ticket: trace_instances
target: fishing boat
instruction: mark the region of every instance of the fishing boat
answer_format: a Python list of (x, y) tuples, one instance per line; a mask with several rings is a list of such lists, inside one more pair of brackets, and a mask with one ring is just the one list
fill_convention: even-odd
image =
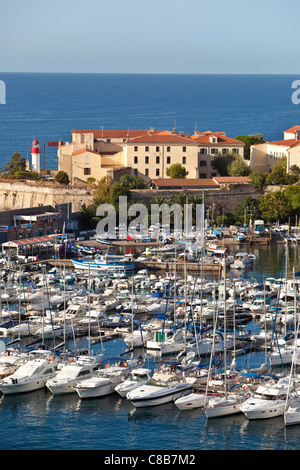
[(131, 255), (120, 256), (112, 254), (108, 254), (104, 255), (101, 255), (92, 260), (86, 259), (70, 259), (75, 269), (80, 271), (101, 272), (101, 271), (105, 272), (126, 271), (130, 271), (134, 270), (135, 263), (131, 261), (133, 260)]

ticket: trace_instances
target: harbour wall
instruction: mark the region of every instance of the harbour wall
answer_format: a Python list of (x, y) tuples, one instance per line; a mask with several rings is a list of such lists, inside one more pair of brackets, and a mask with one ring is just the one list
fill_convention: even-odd
[[(54, 207), (58, 204), (71, 203), (73, 212), (78, 212), (82, 204), (89, 205), (93, 199), (93, 187), (67, 187), (52, 183), (14, 182), (0, 182), (0, 210), (11, 210), (50, 205)], [(248, 184), (246, 185), (233, 185), (221, 187), (217, 189), (206, 189), (203, 191), (198, 189), (176, 190), (155, 190), (151, 189), (135, 190), (131, 190), (131, 197), (134, 202), (146, 202), (151, 203), (155, 196), (165, 197), (167, 203), (174, 194), (184, 192), (188, 197), (204, 195), (205, 201), (205, 205), (210, 207), (218, 214), (229, 212), (234, 212), (245, 197), (250, 197), (258, 200), (265, 192), (274, 191), (280, 188), (273, 186), (266, 187), (264, 192), (256, 191), (253, 185)]]

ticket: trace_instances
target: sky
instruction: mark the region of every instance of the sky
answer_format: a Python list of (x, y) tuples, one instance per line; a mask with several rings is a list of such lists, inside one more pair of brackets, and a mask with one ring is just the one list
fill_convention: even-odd
[(0, 4), (0, 72), (44, 72), (101, 73), (246, 73), (295, 74), (300, 71), (299, 54), (299, 29), (300, 0), (253, 0), (246, 2), (242, 0), (184, 0), (89, 0), (52, 0), (47, 2), (42, 0), (2, 0)]

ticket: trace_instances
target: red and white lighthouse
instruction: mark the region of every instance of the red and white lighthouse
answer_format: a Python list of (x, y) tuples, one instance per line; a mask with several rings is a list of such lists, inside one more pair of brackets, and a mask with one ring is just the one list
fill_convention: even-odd
[(32, 152), (31, 150), (32, 163), (31, 167), (32, 171), (36, 171), (36, 172), (40, 173), (40, 146), (38, 141), (36, 137), (35, 138), (32, 144)]

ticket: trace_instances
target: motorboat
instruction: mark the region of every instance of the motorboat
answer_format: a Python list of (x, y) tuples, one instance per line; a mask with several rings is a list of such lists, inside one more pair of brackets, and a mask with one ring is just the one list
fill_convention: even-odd
[(115, 391), (122, 397), (126, 397), (127, 393), (145, 384), (151, 377), (151, 369), (143, 368), (138, 368), (136, 369), (131, 371), (130, 375), (127, 377), (125, 381), (119, 384), (115, 387)]
[(153, 374), (152, 378), (143, 385), (127, 393), (126, 398), (136, 407), (146, 407), (159, 405), (174, 401), (180, 397), (188, 393), (192, 390), (193, 385), (186, 382), (184, 377), (182, 374), (178, 375), (176, 373), (162, 372), (157, 371)]
[(233, 263), (230, 266), (231, 269), (244, 269), (248, 268), (252, 266), (255, 260), (255, 255), (252, 255), (246, 252), (239, 252), (235, 255)]
[(170, 329), (165, 329), (163, 330), (154, 332), (154, 336), (153, 340), (147, 340), (146, 347), (147, 351), (153, 351), (161, 355), (166, 354), (178, 353), (184, 350), (186, 346), (185, 337), (186, 334), (183, 329), (178, 329), (175, 333)]
[(49, 339), (66, 336), (68, 337), (72, 337), (76, 332), (76, 327), (70, 325), (48, 324), (42, 327), (35, 330), (32, 336), (36, 336), (41, 337), (45, 339)]
[(106, 367), (97, 371), (92, 377), (80, 381), (73, 387), (81, 399), (98, 398), (109, 395), (115, 392), (115, 387), (125, 380), (130, 373), (132, 369), (137, 368), (140, 362), (133, 360), (123, 361), (123, 360), (111, 366), (106, 363)]
[(254, 419), (263, 419), (276, 417), (284, 414), (285, 409), (296, 401), (297, 397), (295, 394), (295, 385), (294, 381), (290, 383), (288, 378), (284, 377), (277, 381), (273, 381), (259, 386), (252, 396), (242, 403), (240, 409), (246, 415), (249, 420)]
[(221, 396), (221, 393), (215, 392), (208, 392), (204, 390), (200, 391), (195, 391), (183, 396), (174, 401), (176, 406), (179, 410), (187, 410), (195, 408), (204, 407), (212, 397), (217, 397)]
[(38, 353), (38, 356), (28, 360), (16, 370), (13, 374), (6, 377), (0, 381), (0, 390), (4, 395), (29, 392), (31, 391), (40, 389), (45, 387), (47, 381), (56, 375), (58, 363), (59, 362), (58, 358), (53, 356), (48, 351), (43, 354)]
[(104, 354), (100, 354), (93, 356), (80, 356), (77, 360), (71, 358), (68, 363), (64, 365), (60, 371), (52, 378), (46, 382), (46, 386), (50, 391), (53, 395), (57, 395), (75, 392), (74, 387), (78, 382), (84, 378), (88, 378), (95, 374), (96, 371), (101, 367), (102, 367)]

